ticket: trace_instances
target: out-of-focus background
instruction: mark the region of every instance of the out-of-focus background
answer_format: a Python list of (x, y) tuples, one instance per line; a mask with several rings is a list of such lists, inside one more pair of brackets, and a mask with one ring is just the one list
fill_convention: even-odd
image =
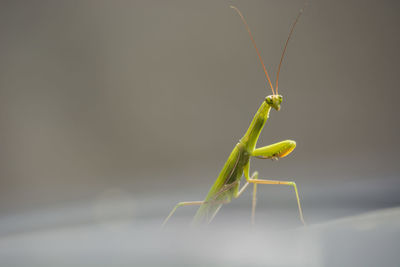
[[(181, 235), (197, 208), (193, 207), (181, 208), (170, 221), (172, 234), (158, 232), (158, 227), (177, 201), (202, 200), (215, 179), (233, 147), (244, 133), (263, 99), (271, 93), (246, 30), (239, 17), (228, 5), (234, 4), (241, 9), (251, 29), (273, 81), (289, 29), (304, 1), (295, 0), (276, 1), (42, 1), (2, 1), (0, 9), (0, 245), (3, 265), (25, 266), (76, 266), (89, 264), (123, 266), (172, 265), (242, 266), (241, 258), (231, 262), (214, 255), (209, 262), (206, 255), (196, 258), (204, 247), (198, 248), (198, 240), (205, 235)], [(271, 248), (274, 240), (282, 240), (280, 233), (291, 243), (291, 231), (300, 231), (299, 244), (305, 240), (311, 249), (298, 252), (298, 245), (291, 248), (301, 256), (288, 262), (280, 262), (272, 256), (254, 260), (253, 266), (277, 265), (282, 266), (345, 266), (332, 255), (337, 234), (344, 234), (343, 243), (354, 245), (362, 254), (369, 249), (388, 266), (398, 261), (398, 255), (389, 251), (397, 246), (400, 199), (399, 134), (399, 45), (400, 2), (395, 1), (310, 1), (295, 30), (282, 67), (279, 92), (284, 96), (281, 112), (273, 111), (259, 141), (260, 146), (287, 139), (297, 140), (297, 148), (289, 157), (278, 161), (252, 160), (252, 167), (264, 178), (296, 181), (299, 187), (305, 217), (310, 226), (305, 233), (299, 227), (294, 194), (289, 187), (259, 187), (256, 231), (246, 235), (249, 226), (251, 190), (221, 210), (209, 231), (233, 238), (225, 249), (242, 245)], [(356, 267), (360, 259), (345, 250), (339, 258)], [(339, 231), (355, 221), (366, 223), (355, 230)], [(167, 245), (178, 237), (182, 238), (173, 249)], [(388, 247), (373, 247), (376, 241), (387, 243)], [(220, 249), (207, 243), (207, 249), (216, 252)], [(239, 236), (247, 236), (246, 241), (234, 242)], [(262, 238), (268, 228), (270, 238)], [(374, 263), (366, 260), (363, 266)]]

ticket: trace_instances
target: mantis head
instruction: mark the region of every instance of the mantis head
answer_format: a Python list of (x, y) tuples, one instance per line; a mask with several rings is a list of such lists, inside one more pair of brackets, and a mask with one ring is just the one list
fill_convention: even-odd
[(276, 110), (279, 111), (280, 109), (280, 105), (283, 99), (281, 95), (276, 95), (276, 94), (274, 95), (270, 95), (265, 98), (265, 100), (267, 103), (268, 104)]

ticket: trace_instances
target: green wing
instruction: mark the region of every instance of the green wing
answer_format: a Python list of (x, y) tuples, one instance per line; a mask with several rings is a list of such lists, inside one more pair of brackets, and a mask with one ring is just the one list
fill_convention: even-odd
[(248, 161), (248, 157), (244, 156), (243, 149), (238, 143), (234, 148), (220, 173), (217, 179), (209, 191), (203, 203), (198, 210), (194, 218), (194, 223), (199, 223), (210, 222), (223, 204), (229, 203), (234, 195), (238, 191), (240, 179), (243, 173), (243, 168), (244, 164)]

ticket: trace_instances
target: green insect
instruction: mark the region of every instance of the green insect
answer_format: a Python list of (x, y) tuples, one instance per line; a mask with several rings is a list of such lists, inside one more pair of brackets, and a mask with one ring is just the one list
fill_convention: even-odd
[[(253, 157), (264, 159), (276, 159), (285, 157), (293, 151), (296, 146), (296, 142), (291, 140), (284, 141), (260, 148), (256, 148), (256, 144), (272, 108), (279, 111), (282, 100), (282, 96), (278, 94), (278, 82), (280, 69), (288, 43), (292, 35), (294, 29), (304, 9), (300, 10), (292, 26), (284, 47), (278, 68), (275, 91), (272, 85), (271, 81), (249, 28), (242, 14), (238, 8), (231, 6), (238, 13), (246, 28), (249, 34), (258, 56), (273, 94), (266, 97), (259, 108), (252, 121), (247, 131), (234, 148), (216, 180), (203, 201), (179, 202), (173, 209), (162, 224), (165, 225), (178, 207), (196, 205), (200, 206), (193, 220), (194, 223), (210, 223), (213, 219), (223, 204), (229, 203), (233, 198), (237, 198), (242, 194), (249, 184), (254, 184), (252, 206), (252, 215), (251, 219), (253, 224), (255, 219), (256, 198), (257, 184), (276, 185), (282, 185), (293, 186), (296, 196), (300, 219), (305, 225), (297, 187), (294, 181), (284, 181), (259, 179), (257, 170), (250, 177), (250, 158)], [(246, 182), (240, 190), (239, 185), (243, 174), (245, 175)]]

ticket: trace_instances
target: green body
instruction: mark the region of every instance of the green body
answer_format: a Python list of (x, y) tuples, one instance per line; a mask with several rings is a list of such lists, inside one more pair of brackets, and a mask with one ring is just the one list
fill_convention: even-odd
[[(230, 202), (233, 198), (237, 198), (251, 182), (254, 186), (253, 190), (252, 213), (252, 222), (254, 223), (256, 200), (257, 184), (276, 185), (283, 185), (292, 186), (295, 192), (301, 221), (305, 224), (300, 203), (298, 191), (295, 182), (291, 181), (285, 181), (258, 179), (258, 173), (254, 172), (250, 178), (250, 158), (254, 157), (268, 159), (275, 159), (287, 156), (296, 146), (295, 141), (289, 140), (284, 141), (260, 148), (256, 148), (256, 144), (272, 108), (279, 111), (282, 100), (282, 96), (278, 94), (278, 85), (280, 68), (287, 46), (296, 24), (303, 11), (301, 8), (295, 21), (292, 25), (289, 35), (284, 47), (278, 68), (275, 91), (253, 37), (249, 28), (242, 14), (237, 7), (231, 6), (240, 16), (246, 27), (265, 73), (273, 94), (266, 97), (254, 117), (247, 131), (234, 148), (215, 182), (209, 191), (206, 197), (203, 201), (199, 201), (179, 202), (173, 209), (162, 224), (165, 225), (169, 219), (174, 213), (179, 206), (201, 205), (194, 218), (194, 223), (209, 223), (214, 217), (222, 205)], [(239, 191), (239, 184), (244, 172), (246, 183)]]
[(194, 219), (194, 223), (210, 222), (223, 204), (229, 203), (232, 199), (238, 195), (239, 189), (239, 184), (244, 172), (247, 181), (250, 178), (249, 173), (249, 167), (250, 157), (269, 158), (274, 158), (283, 157), (290, 153), (296, 145), (294, 141), (288, 140), (258, 149), (255, 148), (261, 132), (269, 116), (271, 107), (279, 111), (282, 98), (280, 95), (273, 95), (266, 98), (261, 105), (254, 117), (247, 131), (234, 148), (215, 182), (209, 191), (203, 203), (198, 210)]

